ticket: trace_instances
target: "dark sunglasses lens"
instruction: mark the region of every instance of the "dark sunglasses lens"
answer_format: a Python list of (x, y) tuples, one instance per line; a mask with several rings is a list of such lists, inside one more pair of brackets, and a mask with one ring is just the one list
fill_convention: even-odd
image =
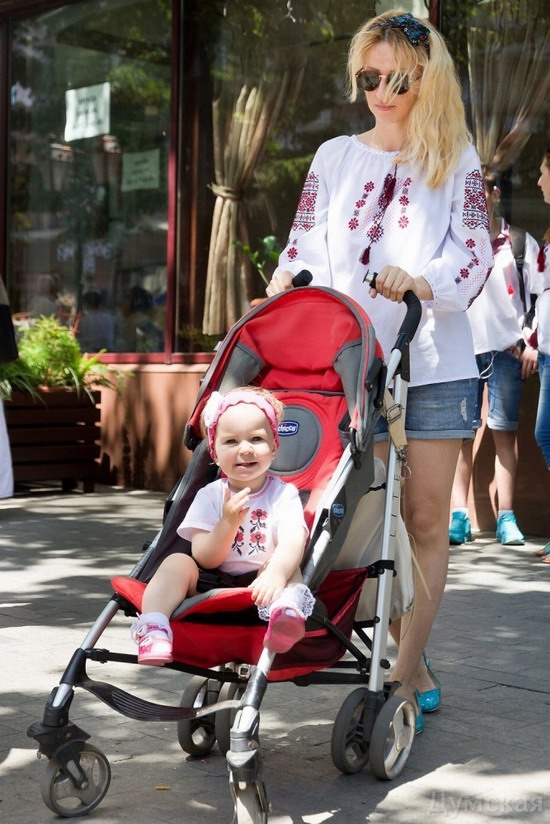
[[(379, 86), (381, 81), (381, 77), (376, 71), (361, 71), (356, 76), (358, 86), (364, 91), (370, 92), (376, 90)], [(399, 95), (407, 92), (410, 87), (410, 82), (409, 78), (406, 74), (402, 79), (396, 93)], [(391, 74), (388, 78), (388, 84), (392, 79)]]
[(400, 95), (405, 93), (409, 91), (410, 86), (410, 82), (409, 77), (405, 75), (401, 81), (401, 82), (397, 90), (397, 94)]
[(363, 71), (357, 74), (357, 82), (360, 88), (364, 91), (374, 91), (380, 84), (380, 75), (373, 71)]

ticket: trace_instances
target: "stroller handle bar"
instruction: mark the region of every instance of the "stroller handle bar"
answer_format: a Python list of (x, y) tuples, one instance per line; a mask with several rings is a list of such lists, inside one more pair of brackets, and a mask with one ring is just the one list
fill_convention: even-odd
[(303, 269), (297, 274), (292, 278), (292, 287), (296, 288), (301, 287), (308, 286), (312, 282), (313, 276), (309, 270)]

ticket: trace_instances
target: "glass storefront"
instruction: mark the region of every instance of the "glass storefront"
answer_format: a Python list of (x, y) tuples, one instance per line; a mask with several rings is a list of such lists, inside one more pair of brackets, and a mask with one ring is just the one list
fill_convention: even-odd
[(164, 350), (167, 279), (168, 167), (171, 88), (171, 0), (91, 0), (60, 8), (16, 22), (11, 28), (11, 73), (9, 213), (8, 218), (8, 267), (12, 305), (19, 318), (52, 313), (74, 328), (84, 351), (157, 353)]
[[(364, 103), (347, 103), (345, 85), (346, 50), (353, 31), (368, 17), (393, 7), (395, 2), (307, 0), (93, 0), (63, 5), (32, 15), (32, 0), (26, 0), (28, 14), (8, 21), (10, 78), (7, 276), (13, 310), (21, 317), (52, 311), (75, 328), (84, 349), (170, 361), (190, 353), (207, 352), (256, 298), (262, 297), (279, 249), (284, 246), (308, 166), (319, 143), (337, 134), (365, 131), (371, 124)], [(548, 7), (542, 0), (512, 3), (503, 0), (440, 1), (441, 28), (458, 63), (474, 137), (483, 160), (498, 160), (505, 215), (541, 239), (547, 218), (536, 185), (538, 165), (549, 133)], [(401, 5), (421, 17), (438, 4), (415, 0)]]

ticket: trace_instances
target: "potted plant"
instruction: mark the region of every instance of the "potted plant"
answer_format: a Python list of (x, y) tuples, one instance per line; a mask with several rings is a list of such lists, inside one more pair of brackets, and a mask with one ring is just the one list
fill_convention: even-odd
[(99, 434), (101, 386), (121, 390), (124, 374), (119, 370), (101, 361), (97, 355), (90, 356), (81, 352), (79, 344), (71, 330), (52, 317), (44, 316), (25, 325), (18, 332), (19, 358), (11, 363), (0, 366), (0, 395), (4, 401), (7, 425), (11, 448), (15, 482), (30, 482), (61, 479), (64, 489), (71, 489), (77, 481), (82, 481), (86, 492), (93, 490), (99, 452)]

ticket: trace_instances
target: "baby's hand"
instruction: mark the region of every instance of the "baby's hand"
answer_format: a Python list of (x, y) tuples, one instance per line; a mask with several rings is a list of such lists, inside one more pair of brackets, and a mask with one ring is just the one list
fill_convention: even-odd
[(278, 596), (286, 584), (286, 580), (284, 576), (277, 572), (275, 569), (266, 567), (248, 587), (251, 591), (253, 601), (259, 606), (267, 606)]
[(233, 495), (228, 486), (225, 491), (223, 511), (222, 517), (233, 524), (241, 524), (248, 510), (247, 506), (250, 496), (251, 489), (246, 487)]

